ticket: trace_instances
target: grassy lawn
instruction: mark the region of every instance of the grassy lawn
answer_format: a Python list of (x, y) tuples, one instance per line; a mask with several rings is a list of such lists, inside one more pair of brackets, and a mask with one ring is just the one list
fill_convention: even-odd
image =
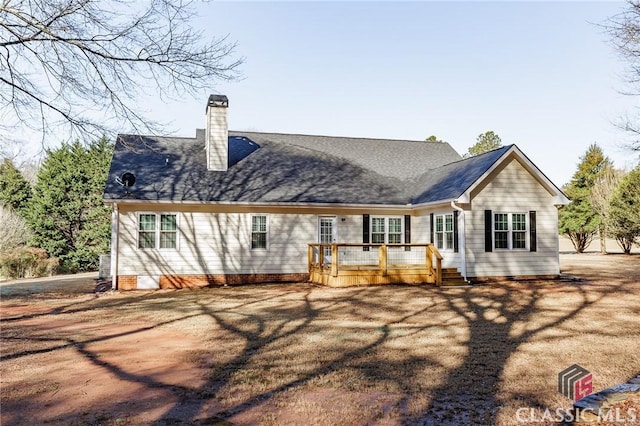
[(78, 294), (3, 295), (0, 305), (2, 319), (1, 424), (276, 424), (444, 424), (505, 425), (518, 424), (516, 413), (522, 406), (541, 414), (545, 409), (570, 408), (571, 401), (557, 392), (557, 373), (576, 362), (593, 373), (595, 391), (621, 383), (640, 372), (640, 256), (562, 255), (563, 273), (582, 278), (575, 281), (506, 282), (463, 289), (399, 286), (335, 289), (302, 284), (231, 287), (184, 291), (133, 292), (100, 295)]

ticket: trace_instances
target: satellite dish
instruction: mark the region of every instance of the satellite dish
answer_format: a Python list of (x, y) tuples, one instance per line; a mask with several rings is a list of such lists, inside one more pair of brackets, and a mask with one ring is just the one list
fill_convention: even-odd
[(129, 172), (125, 172), (121, 177), (120, 179), (124, 187), (130, 187), (134, 185), (136, 180), (135, 176), (131, 173)]

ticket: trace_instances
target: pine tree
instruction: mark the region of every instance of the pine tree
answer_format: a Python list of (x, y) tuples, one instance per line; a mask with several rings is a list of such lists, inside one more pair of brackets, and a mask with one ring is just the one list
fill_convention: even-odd
[(442, 140), (441, 140), (436, 136), (435, 135), (431, 135), (424, 140), (427, 142), (444, 143), (446, 142)]
[(69, 272), (93, 270), (98, 266), (99, 255), (108, 252), (110, 233), (110, 211), (102, 202), (102, 195), (111, 157), (112, 147), (104, 137), (98, 141), (85, 145), (78, 142), (63, 145), (58, 149), (47, 152), (47, 156), (38, 174), (32, 200), (29, 204), (27, 218), (34, 234), (31, 243), (35, 246), (46, 250), (50, 257), (59, 257), (62, 270)]
[(625, 253), (629, 254), (633, 243), (640, 244), (640, 166), (626, 175), (622, 180), (612, 196), (609, 211), (609, 223), (612, 235), (614, 236)]
[(600, 228), (600, 217), (591, 204), (591, 191), (605, 169), (612, 166), (611, 161), (604, 154), (600, 147), (596, 144), (592, 144), (588, 148), (570, 182), (563, 189), (566, 195), (571, 199), (571, 203), (561, 208), (559, 212), (559, 231), (569, 237), (576, 251), (581, 254), (589, 245)]
[(502, 147), (502, 140), (494, 131), (488, 131), (484, 133), (477, 136), (476, 143), (468, 149), (468, 152), (464, 156), (464, 158), (467, 158), (479, 155), (486, 152)]
[(22, 211), (31, 197), (31, 185), (25, 180), (23, 176), (10, 159), (6, 158), (0, 164), (0, 204), (11, 208), (18, 213)]

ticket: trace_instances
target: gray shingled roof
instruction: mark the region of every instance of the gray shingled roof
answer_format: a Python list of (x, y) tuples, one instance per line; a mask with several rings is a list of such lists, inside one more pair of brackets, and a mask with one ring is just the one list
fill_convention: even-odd
[[(214, 202), (292, 202), (360, 204), (407, 204), (452, 199), (461, 194), (497, 160), (506, 147), (484, 155), (464, 160), (446, 143), (244, 132), (229, 132), (229, 169), (225, 172), (207, 171), (204, 144), (204, 131), (199, 130), (195, 138), (162, 137), (123, 135), (118, 136), (104, 195), (105, 201), (127, 200)], [(136, 184), (126, 189), (117, 180), (125, 171), (136, 175)]]
[(509, 145), (488, 152), (480, 155), (451, 163), (434, 169), (421, 176), (415, 185), (416, 190), (416, 194), (411, 203), (418, 204), (451, 199), (455, 199), (463, 193), (493, 165), (513, 145)]

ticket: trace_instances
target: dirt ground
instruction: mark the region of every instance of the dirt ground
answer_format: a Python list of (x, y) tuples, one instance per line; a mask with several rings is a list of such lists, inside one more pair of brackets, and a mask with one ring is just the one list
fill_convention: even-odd
[[(1, 360), (0, 365), (0, 424), (111, 425), (249, 424), (388, 425), (413, 424), (436, 425), (506, 425), (532, 423), (543, 418), (544, 410), (569, 409), (572, 401), (557, 392), (557, 373), (576, 362), (593, 373), (594, 391), (622, 383), (640, 373), (640, 255), (561, 254), (563, 281), (507, 282), (461, 289), (397, 286), (333, 289), (303, 284), (247, 286), (175, 291), (93, 293), (94, 275), (0, 283)], [(639, 424), (628, 416), (623, 424)], [(554, 423), (548, 419), (535, 424)]]

